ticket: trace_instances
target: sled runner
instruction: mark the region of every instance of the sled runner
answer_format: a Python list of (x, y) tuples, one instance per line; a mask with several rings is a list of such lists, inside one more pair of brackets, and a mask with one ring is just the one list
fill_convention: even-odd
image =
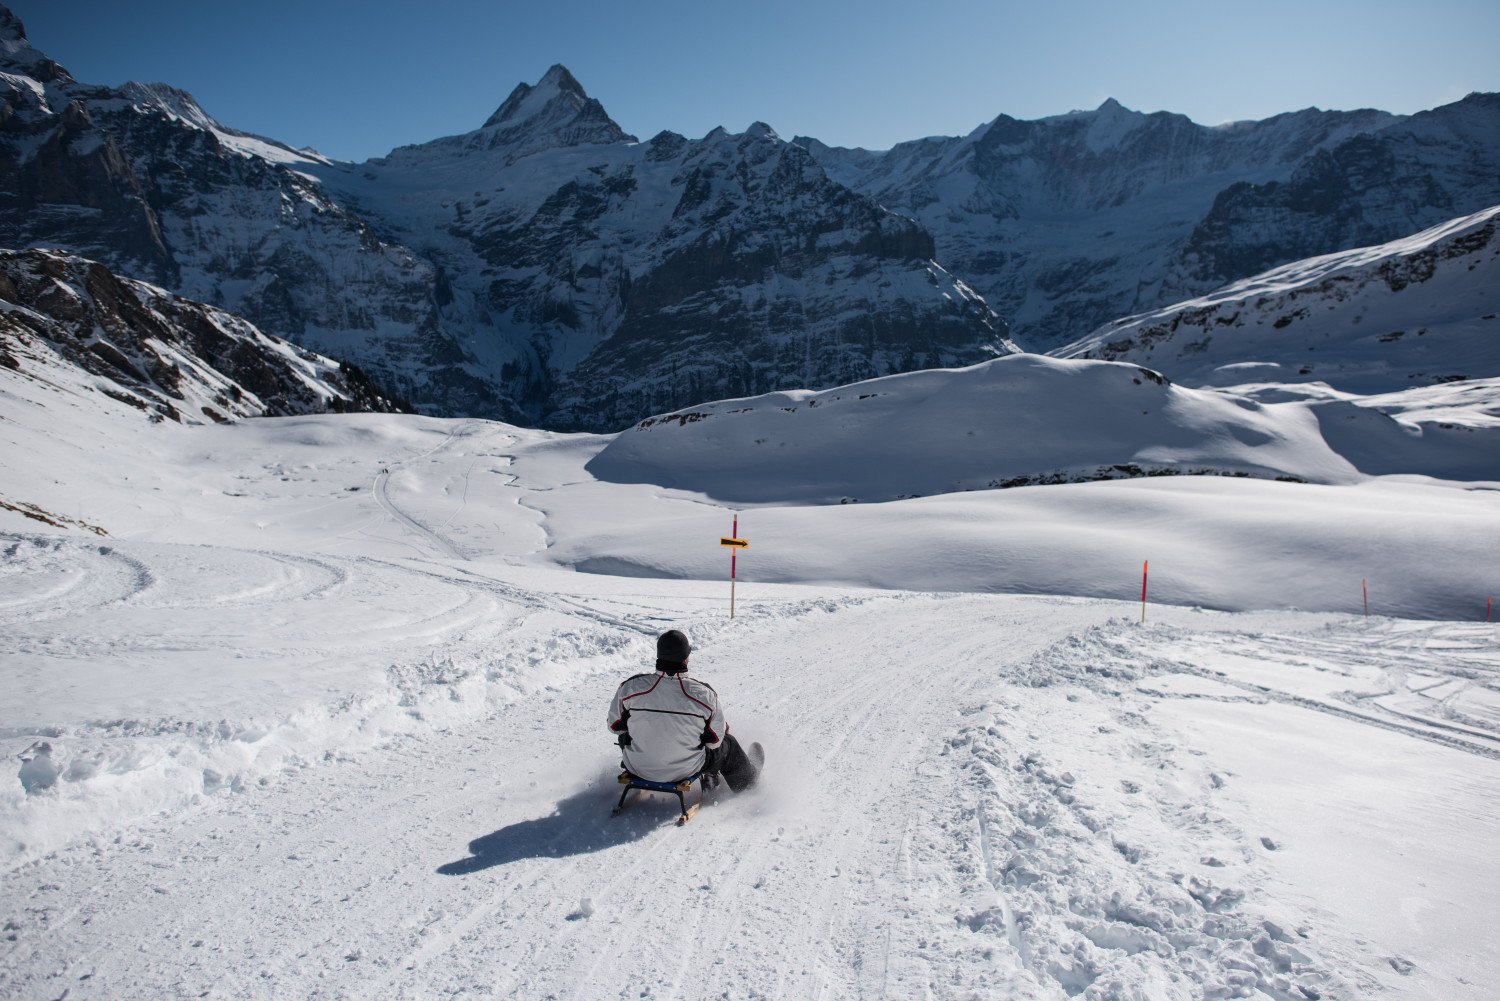
[[(644, 779), (622, 770), (617, 781), (624, 786), (620, 798), (610, 816), (616, 816), (625, 809), (627, 795), (633, 790), (677, 795), (681, 813), (677, 821), (677, 826), (682, 826), (695, 815), (703, 801), (703, 796), (711, 785), (717, 784), (714, 777), (705, 772), (700, 772), (676, 782), (659, 782)], [(700, 786), (700, 797), (689, 806), (685, 800), (696, 780)]]

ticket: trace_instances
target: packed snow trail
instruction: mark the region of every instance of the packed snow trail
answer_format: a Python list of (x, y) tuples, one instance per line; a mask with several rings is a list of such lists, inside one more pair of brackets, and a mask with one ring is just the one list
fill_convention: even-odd
[[(667, 829), (671, 811), (650, 800), (611, 820), (614, 758), (601, 722), (615, 678), (517, 702), (483, 721), (446, 733), (401, 738), (391, 750), (308, 772), (220, 809), (102, 852), (63, 851), (48, 881), (99, 880), (99, 889), (80, 896), (87, 940), (114, 942), (108, 951), (83, 948), (88, 968), (67, 964), (74, 992), (160, 994), (427, 996), (452, 989), (524, 997), (636, 996), (674, 983), (680, 996), (709, 995), (712, 983), (743, 997), (846, 995), (849, 959), (874, 931), (910, 946), (917, 931), (892, 927), (879, 898), (859, 889), (887, 881), (923, 796), (916, 765), (942, 748), (928, 734), (946, 732), (994, 659), (992, 633), (957, 630), (936, 646), (895, 625), (891, 605), (940, 601), (888, 599), (818, 603), (796, 616), (738, 618), (733, 639), (723, 623), (694, 630), (708, 644), (694, 668), (722, 691), (734, 733), (767, 743), (771, 760), (763, 791), (740, 797), (721, 793), (686, 829)], [(1086, 607), (1034, 603), (996, 616), (1013, 659), (1098, 615)], [(61, 957), (49, 948), (78, 930), (76, 913), (13, 946), (4, 969), (49, 970)]]
[[(602, 722), (614, 683), (643, 666), (646, 644), (616, 648), (617, 675), (592, 669), (453, 725), (398, 733), (383, 745), (330, 758), (190, 814), (61, 850), (9, 874), (7, 897), (24, 898), (0, 947), (0, 986), (7, 997), (430, 997), (448, 993), (526, 998), (1064, 997), (1088, 996), (1352, 998), (1400, 984), (1410, 951), (1350, 937), (1324, 916), (1275, 895), (1274, 853), (1221, 800), (1236, 782), (1161, 728), (1147, 690), (1210, 682), (1178, 673), (1169, 656), (1196, 643), (1255, 645), (1259, 634), (1225, 633), (1242, 620), (1174, 610), (1164, 616), (1198, 628), (1103, 623), (1108, 609), (1071, 599), (868, 594), (754, 606), (732, 623), (716, 614), (679, 622), (698, 642), (692, 670), (719, 688), (735, 734), (768, 746), (764, 786), (740, 797), (721, 790), (686, 828), (672, 827), (676, 804), (650, 798), (611, 819), (616, 760)], [(1392, 734), (1428, 760), (1427, 781), (1443, 782), (1460, 756), (1493, 787), (1495, 763)], [(639, 594), (626, 601), (647, 624), (670, 620), (672, 602)], [(1484, 993), (1422, 967), (1416, 983), (1444, 985), (1455, 998)], [(576, 594), (568, 602), (617, 616), (621, 601)], [(1243, 692), (1213, 705), (1245, 705)]]

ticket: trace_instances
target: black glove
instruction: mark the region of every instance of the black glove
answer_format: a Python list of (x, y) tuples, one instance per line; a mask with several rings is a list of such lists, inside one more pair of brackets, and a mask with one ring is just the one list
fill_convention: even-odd
[(627, 731), (621, 731), (617, 740), (618, 745), (623, 748), (628, 747), (632, 745), (632, 741), (631, 737)]

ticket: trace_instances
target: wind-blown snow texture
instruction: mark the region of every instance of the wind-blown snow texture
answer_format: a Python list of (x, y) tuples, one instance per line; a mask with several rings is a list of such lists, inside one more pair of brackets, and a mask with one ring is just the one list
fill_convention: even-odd
[[(730, 528), (712, 476), (695, 491), (600, 480), (587, 470), (617, 439), (397, 415), (305, 416), (192, 426), (150, 420), (59, 360), (43, 380), (0, 367), (0, 713), (15, 778), (0, 788), (5, 997), (362, 996), (807, 997), (1489, 997), (1500, 977), (1487, 932), (1500, 830), (1500, 644), (1482, 609), (1499, 558), (1494, 485), (1402, 477), (1320, 485), (1196, 477), (1043, 486), (850, 505), (757, 506), (741, 513), (739, 617), (728, 620), (718, 537)], [(654, 635), (671, 626), (693, 636), (695, 670), (719, 689), (735, 732), (769, 748), (765, 783), (751, 795), (719, 794), (681, 831), (666, 804), (647, 801), (611, 822), (616, 762), (602, 716), (615, 682), (651, 663)], [(984, 379), (1015, 363), (1157, 397), (1172, 391), (1122, 363), (1003, 359), (987, 367), (880, 381), (945, 380), (946, 396), (983, 395)], [(1150, 622), (1139, 625), (1139, 560), (1152, 559)], [(820, 443), (800, 406), (787, 448)], [(1203, 433), (1224, 410), (1184, 401)], [(1372, 618), (1360, 617), (1360, 578), (1369, 580)], [(950, 469), (983, 458), (955, 444)]]
[(1067, 344), (1114, 317), (1163, 306), (1287, 261), (1396, 238), (1500, 201), (1500, 97), (1482, 94), (1412, 117), (1312, 110), (1210, 129), (1171, 114), (1141, 115), (1110, 101), (1097, 109), (1025, 123), (1003, 115), (966, 137), (923, 139), (883, 152), (832, 149), (812, 139), (783, 140), (765, 123), (691, 139), (664, 131), (644, 143), (624, 133), (563, 66), (517, 88), (480, 128), (357, 165), (333, 161), (218, 124), (187, 93), (163, 84), (104, 87), (80, 83), (28, 43), (18, 19), (4, 11), (0, 40), (0, 245), (58, 247), (244, 316), (267, 332), (361, 365), (379, 383), (433, 414), (497, 417), (556, 428), (608, 431), (703, 400), (833, 385), (915, 369), (973, 364), (1015, 350), (1006, 318), (1033, 348)]

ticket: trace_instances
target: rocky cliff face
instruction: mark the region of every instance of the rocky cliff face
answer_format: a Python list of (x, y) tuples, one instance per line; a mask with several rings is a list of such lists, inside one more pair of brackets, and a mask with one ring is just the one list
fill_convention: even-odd
[(225, 128), (201, 110), (188, 94), (167, 86), (131, 84), (119, 89), (82, 84), (28, 43), (18, 20), (5, 11), (0, 28), (0, 204), (0, 246), (59, 248), (101, 261), (122, 274), (141, 278), (245, 316), (258, 326), (310, 347), (355, 360), (383, 383), (436, 409), (503, 410), (503, 397), (436, 318), (437, 271), (404, 248), (382, 240), (358, 214), (328, 198), (306, 170), (321, 158)]
[(182, 92), (160, 84), (107, 88), (81, 84), (29, 44), (18, 21), (5, 11), (0, 36), (0, 245), (62, 247), (243, 315), (267, 330), (354, 361), (429, 412), (478, 414), (565, 428), (611, 430), (658, 410), (694, 400), (796, 385), (823, 385), (930, 364), (967, 364), (1011, 351), (1005, 325), (976, 294), (932, 262), (931, 234), (828, 179), (810, 157), (762, 126), (737, 137), (718, 131), (696, 142), (665, 134), (644, 145), (625, 135), (565, 69), (556, 66), (537, 85), (520, 85), (481, 128), (355, 166), (225, 128)]
[(93, 390), (135, 407), (153, 419), (195, 423), (245, 417), (357, 411), (404, 412), (403, 404), (377, 390), (361, 370), (318, 355), (260, 331), (245, 320), (214, 307), (177, 297), (159, 288), (117, 276), (101, 264), (51, 251), (0, 251), (0, 367), (20, 377), (49, 382), (61, 366), (89, 373)]
[(1474, 94), (1457, 103), (1421, 113), (1319, 149), (1302, 160), (1287, 179), (1258, 184), (1239, 182), (1221, 192), (1174, 259), (1167, 288), (1190, 291), (1219, 285), (1298, 259), (1390, 241), (1500, 201), (1500, 94)]
[(494, 141), (487, 132), (498, 127), (523, 136), (522, 149), (540, 142), (530, 121), (515, 122), (515, 108), (570, 136), (585, 130), (592, 108), (559, 66), (535, 88), (519, 89), (480, 132), (401, 150), (353, 171), (324, 170), (324, 183), (383, 221), (408, 244), (423, 246), (451, 280), (448, 316), (504, 334), (497, 342), (530, 350), (494, 361), (530, 382), (545, 423), (561, 428), (614, 429), (642, 416), (706, 399), (751, 394), (787, 386), (828, 385), (922, 367), (971, 363), (1014, 351), (1005, 325), (976, 294), (934, 262), (932, 238), (922, 227), (831, 181), (806, 152), (759, 123), (739, 135), (716, 130), (699, 141), (664, 132), (645, 143), (614, 141), (607, 129), (589, 143), (553, 144), (518, 157), (514, 144)]
[(1028, 346), (1044, 348), (1066, 343), (1116, 316), (1166, 305), (1278, 264), (1397, 237), (1500, 201), (1500, 109), (1495, 95), (1473, 95), (1461, 102), (1405, 119), (1375, 111), (1323, 112), (1316, 109), (1210, 128), (1169, 113), (1141, 114), (1109, 101), (1096, 110), (1024, 122), (1003, 115), (965, 137), (925, 139), (880, 152), (831, 148), (811, 139), (799, 139), (835, 179), (915, 217), (934, 234), (937, 257), (984, 295)]

